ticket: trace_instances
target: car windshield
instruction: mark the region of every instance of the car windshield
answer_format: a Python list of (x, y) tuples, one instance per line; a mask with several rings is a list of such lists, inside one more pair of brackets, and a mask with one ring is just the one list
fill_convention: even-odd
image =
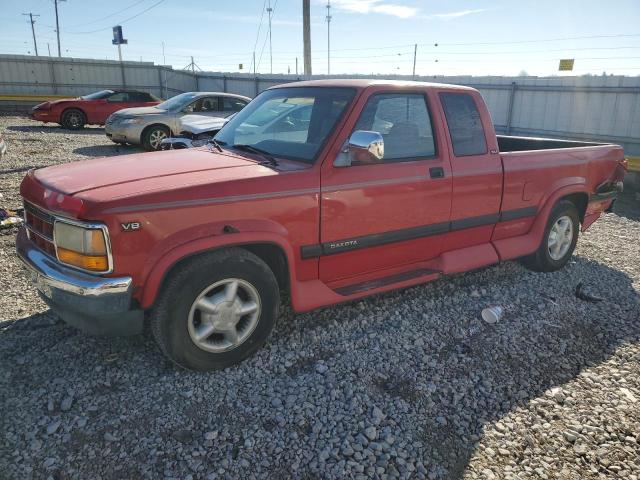
[(103, 90), (94, 93), (79, 97), (85, 100), (94, 100), (103, 99), (114, 93), (114, 91), (110, 90)]
[(174, 110), (180, 110), (196, 98), (198, 94), (196, 93), (183, 93), (173, 97), (157, 105), (157, 108), (173, 111)]
[(313, 163), (329, 135), (355, 94), (355, 90), (348, 88), (316, 87), (285, 87), (265, 91), (251, 102), (223, 127), (215, 139), (222, 144), (231, 147), (235, 145), (249, 146), (275, 157), (287, 158), (308, 163)]

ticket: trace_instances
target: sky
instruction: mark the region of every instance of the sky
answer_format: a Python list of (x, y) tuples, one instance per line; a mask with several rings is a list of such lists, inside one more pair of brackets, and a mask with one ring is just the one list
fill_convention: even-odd
[[(412, 74), (415, 50), (417, 75), (572, 75), (597, 74), (640, 75), (640, 0), (460, 0), (438, 1), (398, 0), (332, 0), (330, 30), (330, 74)], [(117, 48), (111, 44), (113, 25), (121, 24), (128, 44), (122, 46), (123, 59), (142, 60), (182, 68), (190, 64), (192, 55), (196, 66), (207, 71), (253, 73), (253, 51), (256, 55), (256, 71), (261, 74), (297, 72), (302, 73), (302, 0), (281, 0), (59, 0), (59, 12), (62, 55), (81, 58), (118, 59)], [(57, 55), (54, 0), (0, 0), (0, 53), (35, 54), (28, 13), (34, 14), (38, 53)], [(312, 64), (314, 74), (327, 74), (327, 0), (311, 0)], [(575, 59), (573, 72), (558, 72), (559, 59)], [(272, 7), (271, 62), (266, 7)]]

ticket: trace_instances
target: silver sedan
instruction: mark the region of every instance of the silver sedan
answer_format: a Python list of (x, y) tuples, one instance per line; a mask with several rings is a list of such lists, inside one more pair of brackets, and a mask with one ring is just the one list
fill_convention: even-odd
[(193, 114), (224, 118), (239, 111), (250, 102), (250, 98), (234, 94), (214, 92), (187, 92), (176, 96), (156, 106), (148, 107), (129, 108), (117, 111), (106, 120), (105, 133), (115, 143), (141, 144), (146, 150), (159, 150), (163, 139), (180, 132), (180, 120), (183, 116)]

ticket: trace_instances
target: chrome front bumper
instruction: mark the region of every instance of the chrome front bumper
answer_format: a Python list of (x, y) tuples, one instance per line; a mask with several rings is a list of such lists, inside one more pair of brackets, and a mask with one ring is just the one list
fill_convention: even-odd
[(116, 277), (110, 278), (95, 276), (64, 266), (35, 247), (27, 237), (25, 229), (21, 228), (17, 236), (16, 245), (18, 256), (30, 272), (31, 279), (43, 300), (66, 322), (88, 333), (102, 335), (128, 335), (138, 333), (142, 330), (143, 312), (132, 308), (132, 277)]

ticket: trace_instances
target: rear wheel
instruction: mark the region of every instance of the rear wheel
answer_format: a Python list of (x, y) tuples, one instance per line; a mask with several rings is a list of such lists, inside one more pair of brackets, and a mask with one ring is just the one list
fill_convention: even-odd
[(142, 144), (145, 150), (152, 151), (161, 149), (161, 144), (162, 140), (168, 137), (170, 132), (166, 126), (160, 125), (156, 125), (150, 127), (144, 132), (142, 140)]
[(550, 272), (562, 268), (569, 260), (577, 244), (579, 229), (579, 214), (575, 204), (569, 201), (560, 201), (553, 208), (550, 214), (543, 239), (537, 251), (533, 254), (522, 259), (522, 263), (531, 270), (542, 272)]
[(81, 110), (77, 109), (68, 109), (63, 112), (61, 119), (61, 125), (65, 128), (72, 130), (82, 129), (86, 123), (86, 119), (85, 115)]
[(183, 368), (205, 371), (225, 368), (241, 361), (251, 355), (264, 344), (277, 318), (279, 306), (279, 291), (276, 278), (265, 262), (253, 254), (243, 249), (234, 248), (200, 256), (188, 262), (169, 278), (151, 315), (151, 325), (154, 336), (162, 351), (175, 363)]

